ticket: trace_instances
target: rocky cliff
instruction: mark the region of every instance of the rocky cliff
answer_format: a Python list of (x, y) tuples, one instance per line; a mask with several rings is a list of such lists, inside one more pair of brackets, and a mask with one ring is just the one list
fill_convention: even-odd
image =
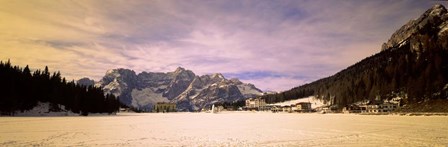
[[(398, 47), (404, 44), (409, 43), (410, 37), (426, 32), (430, 30), (439, 30), (438, 35), (446, 34), (448, 27), (448, 16), (446, 8), (442, 5), (438, 4), (433, 6), (433, 7), (429, 9), (417, 19), (411, 20), (394, 33), (393, 33), (391, 37), (387, 42), (382, 45), (382, 50), (390, 49), (391, 48)], [(411, 44), (411, 48), (418, 50), (420, 47), (416, 40), (412, 40)]]

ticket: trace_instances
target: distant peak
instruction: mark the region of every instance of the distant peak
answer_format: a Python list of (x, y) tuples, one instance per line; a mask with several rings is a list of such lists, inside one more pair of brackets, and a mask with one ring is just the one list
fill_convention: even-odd
[(236, 83), (240, 83), (241, 81), (237, 78), (232, 78), (229, 80)]
[(216, 74), (212, 74), (212, 78), (219, 78), (223, 79), (225, 77), (220, 73), (214, 73)]
[(113, 74), (121, 72), (119, 71), (123, 69), (110, 69), (108, 70), (107, 70), (106, 74)]
[(116, 68), (118, 69), (113, 69), (107, 70), (106, 75), (122, 75), (120, 74), (130, 75), (134, 74), (135, 76), (135, 71), (129, 69), (121, 68)]
[(84, 77), (79, 79), (77, 80), (92, 80), (88, 77)]
[(430, 15), (439, 15), (439, 16), (444, 14), (448, 11), (446, 9), (443, 5), (439, 4), (437, 4), (435, 5), (427, 11)]
[(443, 5), (439, 4), (435, 4), (431, 9), (435, 10), (436, 9), (445, 9), (445, 7)]
[(185, 68), (179, 67), (177, 67), (175, 71), (176, 72), (180, 72), (185, 71)]
[(123, 68), (118, 68), (116, 69), (112, 69), (112, 71), (122, 72), (125, 71), (125, 72), (130, 71), (128, 72), (132, 71), (134, 71), (129, 69)]

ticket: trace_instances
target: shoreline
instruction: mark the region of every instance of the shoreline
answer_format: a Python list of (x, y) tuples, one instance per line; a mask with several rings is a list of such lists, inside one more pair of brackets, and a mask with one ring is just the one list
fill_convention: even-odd
[(274, 113), (269, 111), (223, 111), (217, 113), (195, 112), (181, 112), (159, 113), (154, 113), (150, 112), (146, 113), (126, 112), (121, 112), (109, 114), (107, 113), (91, 113), (87, 116), (83, 116), (79, 114), (75, 113), (69, 113), (67, 116), (67, 113), (39, 113), (38, 115), (32, 114), (34, 115), (26, 115), (22, 114), (10, 116), (11, 115), (0, 115), (0, 119), (2, 117), (107, 117), (128, 116), (141, 116), (141, 114), (169, 115), (176, 114), (176, 115), (183, 114), (280, 114), (278, 115), (284, 114), (307, 115), (349, 115), (372, 116), (376, 115), (379, 116), (383, 116), (387, 115), (394, 116), (448, 116), (448, 112), (402, 112), (380, 113), (327, 113), (323, 114), (318, 112), (306, 113), (298, 113), (278, 112)]
[(408, 116), (448, 116), (448, 112), (391, 112), (393, 113), (388, 113), (384, 114), (380, 113), (376, 114), (358, 114), (361, 115), (391, 115)]

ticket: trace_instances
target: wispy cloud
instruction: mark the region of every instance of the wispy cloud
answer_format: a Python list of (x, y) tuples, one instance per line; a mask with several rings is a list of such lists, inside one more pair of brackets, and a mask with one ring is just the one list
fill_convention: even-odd
[(437, 2), (419, 1), (328, 1), (322, 0), (304, 1), (267, 1), (173, 1), (169, 0), (157, 1), (127, 1), (123, 0), (111, 1), (98, 0), (94, 1), (10, 1), (4, 0), (0, 6), (0, 60), (10, 59), (16, 64), (42, 68), (47, 64), (52, 69), (61, 71), (64, 76), (76, 79), (86, 76), (99, 80), (109, 68), (129, 68), (138, 72), (147, 71), (165, 72), (174, 70), (177, 66), (182, 66), (199, 74), (207, 74), (217, 72), (225, 73), (226, 77), (236, 77), (254, 84), (264, 90), (285, 90), (330, 75), (358, 61), (379, 51), (381, 43), (386, 41), (393, 32), (409, 20), (417, 17)]

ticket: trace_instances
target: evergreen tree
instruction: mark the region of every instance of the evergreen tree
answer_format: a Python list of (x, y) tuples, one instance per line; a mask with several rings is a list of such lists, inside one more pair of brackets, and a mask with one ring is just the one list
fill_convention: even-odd
[(88, 113), (112, 113), (117, 112), (120, 106), (120, 103), (116, 97), (112, 95), (105, 95), (101, 88), (93, 87), (86, 87), (78, 85), (73, 81), (67, 83), (65, 78), (61, 78), (60, 72), (54, 72), (51, 76), (47, 65), (43, 72), (40, 70), (33, 71), (32, 75), (28, 66), (22, 69), (17, 66), (12, 66), (9, 60), (6, 62), (0, 61), (0, 88), (0, 111), (2, 115), (12, 115), (16, 111), (20, 111), (29, 110), (36, 106), (38, 102), (46, 102), (50, 103), (50, 111), (60, 111), (62, 104), (67, 110), (84, 115), (88, 115)]

